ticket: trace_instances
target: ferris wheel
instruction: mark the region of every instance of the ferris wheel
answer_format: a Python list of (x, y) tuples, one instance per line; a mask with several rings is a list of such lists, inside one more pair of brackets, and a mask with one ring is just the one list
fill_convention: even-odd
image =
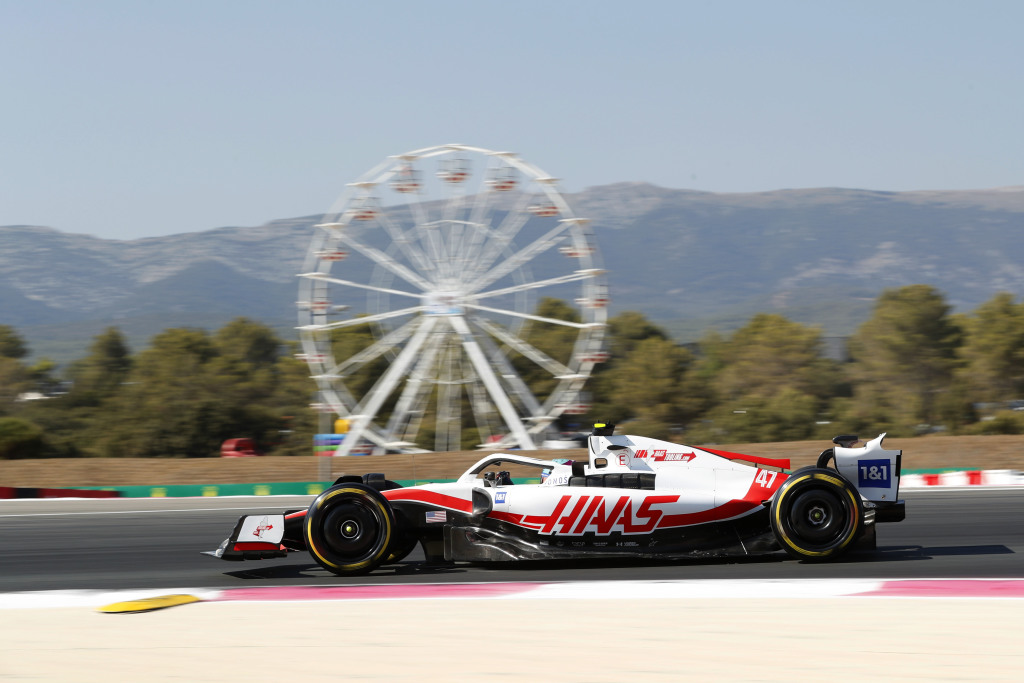
[[(320, 390), (320, 408), (349, 420), (348, 432), (335, 455), (372, 451), (376, 453), (460, 450), (467, 430), (477, 444), (499, 448), (535, 449), (561, 415), (587, 412), (584, 384), (596, 364), (608, 359), (603, 347), (609, 292), (587, 219), (576, 217), (551, 176), (513, 154), (450, 143), (390, 157), (351, 184), (314, 233), (299, 280), (299, 326), (303, 355)], [(545, 296), (570, 303), (572, 315), (538, 315), (537, 305)], [(534, 341), (546, 331), (562, 340), (557, 352)]]

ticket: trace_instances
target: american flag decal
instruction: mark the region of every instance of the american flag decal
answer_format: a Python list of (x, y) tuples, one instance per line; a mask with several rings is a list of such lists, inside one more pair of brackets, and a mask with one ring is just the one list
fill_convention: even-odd
[(427, 511), (425, 514), (425, 519), (426, 523), (443, 523), (447, 522), (447, 512), (443, 510), (439, 511)]

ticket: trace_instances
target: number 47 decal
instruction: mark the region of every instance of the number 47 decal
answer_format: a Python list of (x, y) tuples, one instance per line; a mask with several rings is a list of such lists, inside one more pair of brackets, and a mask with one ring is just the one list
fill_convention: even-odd
[(754, 481), (764, 488), (770, 488), (772, 485), (777, 475), (777, 472), (771, 470), (759, 469)]

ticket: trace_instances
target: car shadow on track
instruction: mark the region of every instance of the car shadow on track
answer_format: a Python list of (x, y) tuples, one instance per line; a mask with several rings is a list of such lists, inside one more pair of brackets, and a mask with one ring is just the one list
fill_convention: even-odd
[[(379, 567), (369, 575), (376, 579), (390, 577), (405, 579), (420, 577), (443, 577), (483, 571), (507, 572), (526, 577), (532, 574), (545, 574), (550, 570), (602, 571), (643, 567), (698, 566), (731, 564), (740, 565), (776, 564), (788, 560), (782, 553), (775, 555), (744, 557), (674, 560), (660, 560), (636, 558), (576, 560), (539, 560), (516, 562), (433, 564), (415, 560)], [(281, 581), (329, 578), (336, 581), (339, 577), (313, 563), (294, 563), (285, 565), (261, 566), (226, 572), (223, 575), (246, 581), (276, 580)]]
[(847, 563), (893, 561), (913, 561), (934, 559), (938, 557), (961, 557), (1014, 554), (1013, 550), (1004, 545), (988, 545), (956, 546), (922, 546), (916, 545), (894, 546), (879, 546), (875, 551), (860, 551), (854, 552), (836, 561), (840, 563)]
[(880, 546), (875, 549), (855, 549), (838, 558), (822, 562), (800, 561), (782, 552), (761, 555), (721, 558), (693, 558), (666, 560), (632, 558), (579, 561), (545, 560), (517, 563), (496, 563), (475, 565), (482, 568), (506, 570), (517, 573), (528, 574), (533, 571), (556, 569), (585, 569), (604, 570), (627, 569), (633, 567), (706, 567), (710, 566), (769, 567), (786, 565), (791, 563), (831, 565), (860, 564), (932, 560), (942, 557), (959, 557), (1011, 555), (1015, 552), (1005, 545), (987, 545), (957, 546), (932, 546), (904, 545)]
[[(678, 560), (662, 560), (637, 558), (578, 560), (540, 560), (502, 563), (452, 564), (430, 564), (418, 559), (377, 568), (369, 576), (376, 580), (410, 580), (466, 576), (471, 580), (487, 580), (487, 575), (493, 572), (515, 580), (547, 580), (551, 571), (571, 570), (578, 577), (595, 573), (599, 578), (610, 571), (639, 568), (731, 566), (738, 567), (781, 567), (790, 563), (813, 564), (794, 560), (783, 552), (764, 555), (722, 558), (693, 558)], [(880, 546), (876, 550), (857, 549), (824, 565), (843, 565), (895, 563), (933, 560), (942, 557), (961, 557), (1011, 555), (1015, 552), (1003, 545), (946, 546), (892, 545)], [(223, 573), (229, 577), (244, 581), (295, 581), (304, 582), (325, 579), (336, 581), (340, 578), (314, 563), (296, 562), (282, 565), (257, 566)]]
[(519, 562), (510, 562), (476, 563), (472, 565), (478, 568), (513, 572), (523, 574), (551, 570), (612, 570), (638, 568), (719, 566), (736, 565), (771, 565), (784, 562), (788, 559), (786, 555), (779, 553), (766, 555), (721, 557), (660, 559), (654, 558), (605, 558), (566, 560), (535, 560)]
[[(256, 567), (237, 571), (224, 572), (225, 576), (243, 580), (287, 580), (328, 578), (336, 581), (339, 577), (331, 573), (314, 563), (298, 564)], [(429, 564), (422, 562), (405, 562), (397, 564), (380, 567), (372, 572), (371, 576), (378, 578), (390, 576), (396, 577), (439, 576), (466, 573), (467, 567), (463, 565)]]

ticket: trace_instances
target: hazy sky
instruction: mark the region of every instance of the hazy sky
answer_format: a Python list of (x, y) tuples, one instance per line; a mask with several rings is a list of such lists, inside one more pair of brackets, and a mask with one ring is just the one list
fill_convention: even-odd
[(345, 185), (389, 155), (452, 141), (515, 152), (559, 178), (565, 191), (622, 181), (646, 181), (666, 187), (728, 192), (831, 186), (886, 190), (963, 189), (1024, 185), (1023, 2), (864, 1), (653, 2), (528, 0), (305, 2), (0, 0), (0, 225), (30, 224), (119, 240), (252, 224), (327, 211)]

